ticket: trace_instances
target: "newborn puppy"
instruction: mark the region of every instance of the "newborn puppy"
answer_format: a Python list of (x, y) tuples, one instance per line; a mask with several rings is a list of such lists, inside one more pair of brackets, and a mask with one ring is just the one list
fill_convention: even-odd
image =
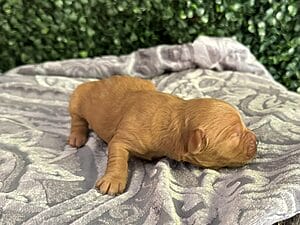
[(104, 176), (96, 182), (96, 186), (102, 193), (117, 194), (122, 193), (126, 186), (128, 171), (128, 159), (131, 154), (149, 160), (166, 156), (177, 161), (185, 161), (201, 167), (213, 168), (241, 166), (253, 158), (256, 152), (256, 137), (254, 133), (246, 128), (238, 111), (226, 102), (215, 99), (202, 99), (184, 100), (172, 95), (156, 91), (154, 86), (150, 81), (126, 76), (114, 76), (107, 79), (85, 83), (78, 86), (71, 97), (69, 108), (71, 119), (71, 131), (69, 139), (69, 145), (79, 148), (87, 142), (89, 127), (96, 132), (98, 136), (108, 143), (108, 159), (107, 166)]

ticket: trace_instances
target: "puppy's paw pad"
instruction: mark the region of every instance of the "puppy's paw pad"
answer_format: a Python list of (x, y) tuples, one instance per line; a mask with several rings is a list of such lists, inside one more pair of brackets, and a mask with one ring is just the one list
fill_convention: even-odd
[(104, 176), (96, 182), (96, 187), (102, 194), (117, 195), (123, 193), (125, 189), (126, 185), (126, 180), (119, 179), (108, 176)]
[(69, 138), (68, 142), (70, 146), (78, 148), (82, 147), (87, 141), (87, 135), (79, 133), (71, 133), (69, 137)]

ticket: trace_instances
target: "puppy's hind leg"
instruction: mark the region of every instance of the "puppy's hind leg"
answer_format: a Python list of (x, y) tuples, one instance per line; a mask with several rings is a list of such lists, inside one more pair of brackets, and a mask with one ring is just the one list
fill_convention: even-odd
[(87, 141), (88, 137), (88, 130), (89, 132), (88, 126), (88, 122), (83, 118), (75, 114), (72, 114), (71, 112), (71, 130), (68, 142), (70, 146), (78, 148), (82, 147)]
[(74, 147), (79, 148), (84, 145), (87, 141), (89, 129), (87, 120), (82, 116), (81, 110), (83, 99), (82, 91), (83, 92), (84, 91), (85, 85), (83, 84), (84, 85), (79, 85), (73, 93), (70, 98), (69, 109), (68, 107), (71, 118), (71, 129), (68, 142), (70, 146)]

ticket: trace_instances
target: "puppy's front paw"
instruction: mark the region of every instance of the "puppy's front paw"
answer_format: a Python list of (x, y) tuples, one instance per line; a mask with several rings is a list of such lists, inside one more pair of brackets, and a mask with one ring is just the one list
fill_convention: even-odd
[(87, 136), (84, 132), (84, 134), (79, 132), (72, 132), (69, 137), (69, 138), (68, 142), (70, 146), (78, 148), (82, 147), (87, 141)]
[(99, 179), (96, 183), (96, 186), (102, 194), (117, 195), (123, 193), (125, 189), (126, 185), (126, 178), (115, 178), (108, 175), (104, 175), (103, 177)]

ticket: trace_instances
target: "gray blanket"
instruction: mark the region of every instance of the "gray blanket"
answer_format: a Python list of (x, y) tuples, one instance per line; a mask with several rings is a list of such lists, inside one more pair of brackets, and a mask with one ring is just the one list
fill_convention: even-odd
[[(0, 224), (81, 224), (188, 224), (257, 225), (270, 224), (290, 217), (300, 212), (300, 96), (290, 92), (274, 81), (268, 72), (253, 56), (245, 46), (229, 38), (213, 38), (201, 36), (192, 43), (180, 45), (164, 45), (146, 49), (142, 49), (125, 56), (108, 56), (90, 59), (77, 59), (22, 66), (9, 71), (0, 77)], [(257, 157), (252, 163), (241, 168), (215, 170), (198, 168), (189, 164), (176, 162), (165, 158), (151, 162), (133, 158), (129, 162), (129, 177), (128, 186), (125, 193), (116, 197), (100, 194), (94, 188), (95, 179), (103, 174), (106, 166), (107, 152), (106, 145), (91, 131), (87, 145), (77, 151), (66, 144), (70, 126), (70, 120), (67, 110), (69, 95), (76, 86), (85, 81), (107, 77), (115, 74), (127, 74), (153, 80), (159, 90), (177, 95), (184, 98), (211, 97), (225, 100), (238, 107), (247, 125), (256, 132), (260, 140)]]

